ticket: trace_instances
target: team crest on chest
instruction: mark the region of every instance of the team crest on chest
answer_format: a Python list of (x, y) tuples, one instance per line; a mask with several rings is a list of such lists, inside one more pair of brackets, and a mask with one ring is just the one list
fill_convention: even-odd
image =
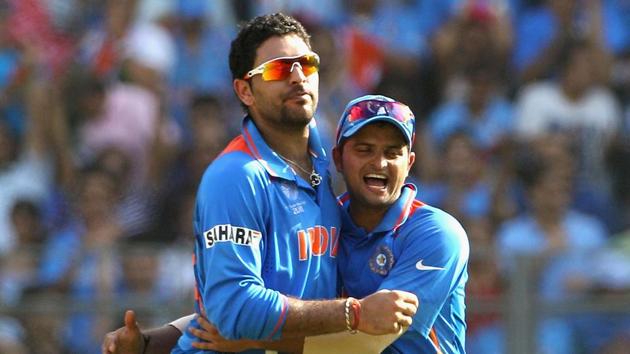
[(394, 260), (394, 256), (392, 251), (387, 245), (382, 245), (377, 247), (375, 251), (369, 260), (369, 267), (373, 272), (383, 276), (387, 275), (393, 266)]

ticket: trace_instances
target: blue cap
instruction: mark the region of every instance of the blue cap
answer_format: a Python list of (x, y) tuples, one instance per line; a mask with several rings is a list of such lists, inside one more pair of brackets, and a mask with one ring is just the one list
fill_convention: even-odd
[(383, 121), (388, 122), (400, 129), (407, 143), (411, 146), (415, 137), (415, 117), (409, 107), (404, 104), (386, 96), (378, 95), (365, 95), (349, 102), (340, 118), (337, 130), (336, 139), (336, 145), (338, 145), (344, 140), (352, 136), (362, 128), (368, 124), (378, 121)]

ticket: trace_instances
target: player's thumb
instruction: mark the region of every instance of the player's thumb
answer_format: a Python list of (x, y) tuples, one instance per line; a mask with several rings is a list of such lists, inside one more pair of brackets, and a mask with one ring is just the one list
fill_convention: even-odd
[(127, 310), (124, 317), (125, 327), (130, 330), (139, 330), (137, 324), (135, 312), (132, 310)]

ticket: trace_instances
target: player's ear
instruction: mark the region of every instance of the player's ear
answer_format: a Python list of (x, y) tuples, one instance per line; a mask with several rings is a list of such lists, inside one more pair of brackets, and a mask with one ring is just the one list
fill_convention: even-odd
[(333, 147), (332, 153), (333, 157), (333, 159), (337, 172), (341, 173), (343, 169), (342, 166), (342, 150), (341, 152), (342, 146), (337, 146)]
[(408, 162), (408, 166), (407, 173), (409, 173), (415, 161), (415, 152), (411, 151), (409, 153)]
[(251, 84), (248, 80), (238, 79), (234, 79), (233, 83), (233, 87), (236, 94), (244, 105), (249, 106), (253, 105), (255, 101), (252, 90)]

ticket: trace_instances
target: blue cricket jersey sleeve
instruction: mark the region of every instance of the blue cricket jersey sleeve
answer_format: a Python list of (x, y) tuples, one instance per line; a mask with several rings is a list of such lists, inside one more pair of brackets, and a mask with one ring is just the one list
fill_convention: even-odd
[(200, 298), (197, 304), (211, 322), (216, 325), (221, 335), (229, 339), (249, 338), (254, 339), (279, 339), (280, 329), (286, 317), (287, 305), (286, 298), (277, 291), (266, 288), (261, 276), (266, 235), (264, 222), (267, 218), (266, 212), (269, 208), (269, 203), (263, 190), (268, 183), (268, 177), (259, 164), (255, 162), (243, 163), (233, 156), (229, 159), (216, 161), (204, 175), (198, 192), (194, 226), (195, 232), (195, 274)]
[(380, 285), (380, 289), (396, 289), (408, 291), (417, 295), (420, 303), (418, 311), (413, 319), (412, 328), (417, 329), (424, 337), (428, 336), (435, 323), (438, 316), (451, 316), (445, 322), (450, 324), (454, 321), (463, 323), (464, 309), (455, 309), (450, 313), (445, 313), (444, 309), (449, 307), (444, 306), (453, 293), (460, 292), (463, 298), (464, 286), (467, 275), (466, 269), (469, 253), (469, 248), (466, 233), (457, 220), (448, 214), (438, 209), (426, 205), (421, 208), (400, 227), (395, 253), (399, 255), (395, 265)]

